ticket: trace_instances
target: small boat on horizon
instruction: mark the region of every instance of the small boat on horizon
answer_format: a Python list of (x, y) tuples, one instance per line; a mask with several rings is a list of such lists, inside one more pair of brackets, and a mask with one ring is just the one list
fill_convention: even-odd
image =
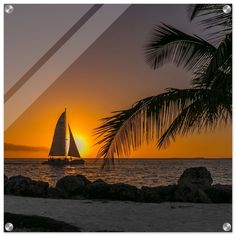
[[(56, 127), (54, 133), (52, 144), (49, 153), (49, 159), (41, 164), (56, 165), (56, 166), (67, 165), (80, 165), (85, 163), (85, 162), (81, 157), (75, 141), (70, 127), (68, 122), (69, 138), (69, 148), (67, 152), (66, 143), (66, 135), (67, 131), (66, 118), (66, 108), (65, 110), (60, 116), (57, 122)], [(59, 157), (60, 158), (55, 158), (55, 157)], [(72, 158), (77, 158), (75, 159)]]

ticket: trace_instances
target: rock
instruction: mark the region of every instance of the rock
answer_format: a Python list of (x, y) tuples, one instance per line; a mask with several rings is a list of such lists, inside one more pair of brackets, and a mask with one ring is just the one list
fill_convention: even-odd
[(29, 187), (28, 186), (30, 185), (31, 181), (31, 179), (27, 177), (22, 176), (18, 175), (20, 176), (14, 176), (9, 178), (6, 184), (5, 189), (5, 193), (8, 194), (20, 195), (26, 191)]
[(81, 175), (73, 175), (69, 176), (66, 176), (58, 180), (55, 187), (63, 191), (69, 195), (69, 196), (76, 195), (85, 194), (86, 190), (86, 186), (91, 183), (85, 176)]
[(98, 179), (93, 182), (91, 184), (105, 185), (107, 184), (105, 181), (101, 179)]
[(68, 198), (68, 194), (61, 190), (57, 188), (49, 187), (47, 193), (47, 197), (50, 198), (57, 198), (55, 199), (60, 198), (61, 198), (65, 199), (63, 198)]
[(203, 189), (198, 187), (198, 186), (191, 184), (187, 183), (189, 184), (182, 184), (178, 186), (174, 194), (174, 201), (183, 202), (203, 203), (211, 203), (211, 199), (208, 196), (204, 191)]
[(7, 182), (8, 180), (8, 178), (4, 173), (4, 187)]
[(5, 187), (5, 193), (8, 194), (18, 195), (22, 196), (41, 197), (45, 197), (47, 194), (47, 192), (49, 185), (48, 183), (41, 181), (35, 181), (27, 177), (25, 177), (20, 175), (18, 176), (14, 176), (9, 178)]
[(116, 183), (118, 184), (111, 184), (110, 187), (108, 195), (108, 198), (114, 200), (127, 200), (136, 201), (139, 199), (140, 193), (141, 189), (140, 191), (137, 187), (131, 185), (120, 183)]
[(29, 191), (33, 194), (30, 196), (37, 197), (45, 197), (47, 196), (47, 192), (49, 185), (47, 182), (39, 181), (33, 181), (31, 187), (31, 191)]
[(162, 202), (159, 192), (155, 187), (149, 187), (143, 186), (141, 189), (141, 199), (139, 199), (143, 202), (154, 202), (159, 203), (157, 202)]
[(99, 179), (88, 185), (87, 186), (87, 197), (92, 198), (99, 198), (97, 199), (107, 198), (109, 194), (110, 189), (110, 185), (108, 184), (104, 181), (100, 179)]
[(206, 193), (209, 197), (213, 203), (232, 203), (232, 186), (230, 185), (224, 185), (216, 184), (205, 190)]
[(155, 203), (166, 201), (173, 201), (173, 199), (174, 193), (177, 187), (176, 185), (171, 185), (167, 186), (149, 187), (142, 186), (144, 187), (141, 188), (142, 196), (140, 200), (144, 202), (157, 202)]
[(186, 169), (180, 177), (178, 181), (178, 184), (181, 185), (189, 184), (194, 185), (200, 188), (209, 188), (211, 185), (213, 181), (211, 175), (211, 173), (204, 167), (192, 167), (194, 168), (190, 168)]

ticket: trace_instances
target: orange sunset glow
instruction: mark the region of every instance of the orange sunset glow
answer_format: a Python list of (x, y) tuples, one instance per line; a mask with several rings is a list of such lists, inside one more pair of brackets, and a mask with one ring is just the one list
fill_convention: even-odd
[[(160, 14), (156, 14), (157, 9), (142, 19), (142, 24), (137, 24), (143, 11), (141, 7), (136, 9), (132, 14), (125, 13), (80, 57), (5, 131), (5, 144), (20, 145), (17, 149), (5, 146), (5, 158), (47, 158), (52, 141), (54, 131), (58, 118), (65, 108), (67, 109), (67, 120), (72, 130), (78, 148), (83, 158), (96, 158), (100, 145), (95, 145), (96, 141), (93, 130), (101, 124), (99, 120), (112, 114), (111, 112), (128, 108), (137, 101), (143, 98), (161, 93), (166, 88), (172, 87), (177, 88), (189, 88), (192, 74), (182, 68), (169, 63), (158, 70), (151, 69), (145, 61), (143, 53), (143, 45), (154, 25), (160, 21), (167, 22), (179, 28), (201, 35), (202, 31), (192, 25), (182, 14), (175, 15), (175, 10), (169, 15), (160, 10)], [(155, 143), (143, 144), (142, 148), (131, 152), (130, 158), (189, 158), (193, 157), (232, 158), (232, 125), (227, 126), (218, 127), (212, 131), (197, 133), (183, 137), (179, 137), (165, 149), (158, 150)], [(117, 40), (118, 35), (124, 35)], [(29, 148), (35, 146), (35, 151)], [(58, 68), (51, 68), (52, 71)], [(181, 7), (179, 11), (184, 11)], [(26, 147), (21, 149), (21, 145)]]
[(3, 5), (4, 25), (4, 176), (4, 232), (193, 232), (232, 232), (232, 154), (233, 149), (232, 72), (232, 4), (101, 4), (7, 4)]
[[(28, 151), (21, 151), (5, 150), (5, 157), (21, 157), (28, 158), (32, 157), (39, 158), (46, 158), (52, 141), (53, 134), (56, 123), (59, 116), (64, 109), (63, 106), (60, 110), (60, 106), (58, 103), (58, 107), (54, 105), (54, 100), (47, 97), (50, 96), (50, 91), (47, 93), (32, 106), (5, 132), (5, 143), (11, 143), (36, 147), (46, 147), (48, 150)], [(215, 158), (222, 157), (231, 157), (231, 126), (222, 127), (213, 132), (192, 135), (185, 137), (178, 137), (176, 141), (171, 144), (168, 148), (159, 150), (155, 147), (155, 143), (151, 143), (148, 145), (144, 144), (142, 148), (131, 153), (131, 158), (144, 158), (142, 157), (155, 158), (161, 157), (171, 158), (206, 157), (211, 157)], [(101, 110), (101, 115), (97, 112), (102, 108), (98, 105), (93, 107), (91, 111), (88, 108), (92, 105), (92, 101), (86, 106), (77, 107), (76, 105), (67, 107), (68, 121), (72, 129), (77, 146), (79, 149), (82, 157), (87, 158), (92, 158), (96, 157), (99, 146), (94, 146), (96, 141), (93, 135), (93, 129), (99, 125), (99, 119), (106, 115), (109, 115), (109, 112), (105, 113), (105, 111)], [(43, 106), (41, 105), (46, 103), (49, 104), (49, 108), (55, 106), (54, 110), (43, 110)]]

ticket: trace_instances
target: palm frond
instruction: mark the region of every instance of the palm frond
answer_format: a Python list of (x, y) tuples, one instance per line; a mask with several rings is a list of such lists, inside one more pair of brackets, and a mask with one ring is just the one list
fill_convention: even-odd
[(191, 21), (203, 11), (208, 5), (206, 4), (191, 4), (189, 5), (188, 6), (188, 10), (187, 8), (189, 15), (189, 17), (190, 21)]
[[(232, 34), (228, 34), (225, 38), (223, 42), (222, 42), (214, 53), (210, 62), (210, 63), (204, 66), (196, 72), (195, 73), (195, 77), (193, 80), (193, 85), (195, 86), (209, 88), (213, 88), (218, 83), (222, 84), (219, 86), (221, 86), (226, 82), (232, 85)], [(222, 90), (222, 87), (218, 88)]]
[(145, 54), (147, 63), (154, 69), (161, 67), (163, 64), (171, 62), (177, 65), (193, 71), (192, 89), (167, 89), (164, 93), (146, 98), (137, 102), (129, 109), (114, 112), (112, 116), (105, 118), (101, 120), (102, 124), (95, 130), (95, 134), (99, 140), (97, 144), (101, 146), (97, 155), (98, 158), (104, 157), (104, 166), (109, 165), (110, 161), (114, 162), (114, 157), (124, 157), (129, 155), (131, 150), (137, 150), (144, 142), (156, 141), (158, 149), (168, 146), (178, 135), (185, 135), (194, 132), (200, 132), (205, 130), (212, 129), (219, 125), (228, 123), (232, 118), (232, 13), (226, 14), (222, 12), (223, 4), (198, 4), (189, 6), (190, 21), (198, 17), (206, 30), (215, 25), (217, 30), (210, 31), (214, 38), (222, 40), (216, 47), (196, 35), (189, 35), (171, 26), (164, 24), (155, 27), (152, 33), (150, 41), (145, 46)]
[(147, 143), (152, 140), (157, 141), (182, 110), (193, 102), (198, 99), (199, 90), (195, 89), (169, 89), (164, 93), (141, 100), (136, 103), (129, 109), (116, 112), (114, 116), (102, 119), (102, 125), (95, 129), (95, 134), (100, 140), (96, 143), (99, 145), (103, 144), (98, 153), (98, 157), (109, 158), (129, 156), (130, 150), (135, 150), (141, 146), (145, 142)]
[[(104, 144), (100, 149), (97, 156), (100, 157), (104, 157), (105, 159), (109, 158), (113, 158), (115, 155), (120, 156), (128, 155), (132, 145), (133, 149), (141, 146), (142, 142), (140, 137), (143, 135), (142, 125), (138, 126), (137, 123), (141, 122), (141, 118), (144, 111), (145, 113), (145, 106), (150, 103), (156, 97), (149, 97), (142, 100), (133, 105), (130, 109), (119, 111), (114, 112), (113, 111), (114, 115), (110, 117), (105, 118), (101, 119), (102, 125), (95, 129), (94, 133), (100, 140), (96, 144), (101, 145), (99, 144)], [(127, 140), (127, 142), (123, 144), (123, 140)]]
[(158, 147), (160, 148), (165, 147), (169, 145), (171, 140), (174, 141), (176, 136), (181, 135), (185, 135), (190, 134), (194, 132), (201, 132), (205, 130), (212, 130), (216, 127), (221, 124), (227, 124), (232, 118), (232, 108), (231, 106), (232, 102), (229, 96), (228, 99), (226, 94), (217, 94), (211, 90), (205, 89), (201, 89), (203, 90), (198, 90), (198, 99), (183, 109), (179, 114), (174, 120), (158, 141)]
[[(191, 21), (196, 18), (199, 18), (200, 22), (208, 28), (212, 27), (213, 26), (218, 26), (231, 27), (232, 30), (232, 11), (229, 13), (225, 13), (223, 12), (223, 8), (226, 4), (192, 4), (188, 6), (189, 17)], [(232, 4), (227, 4), (229, 5), (230, 5), (232, 9)]]
[(97, 158), (103, 157), (105, 161), (104, 166), (116, 157), (125, 157), (129, 155), (131, 150), (135, 150), (145, 143), (152, 141), (156, 141), (159, 148), (165, 147), (170, 144), (170, 141), (175, 139), (176, 135), (184, 135), (196, 131), (201, 131), (205, 129), (212, 129), (222, 122), (226, 123), (232, 118), (232, 101), (228, 98), (226, 94), (217, 95), (213, 91), (206, 89), (169, 89), (167, 92), (138, 101), (134, 106), (129, 109), (116, 112), (113, 116), (102, 119), (102, 125), (95, 129), (95, 134), (100, 140), (96, 143), (99, 145), (103, 144), (98, 153)]
[[(223, 38), (224, 38), (226, 34), (228, 34), (232, 32), (232, 11), (228, 13), (223, 12), (223, 7), (227, 4), (191, 4), (193, 5), (189, 5), (188, 9), (189, 15), (190, 20), (197, 19), (199, 23), (199, 24), (203, 26), (205, 30), (209, 30), (211, 31), (208, 35), (208, 39), (211, 41), (219, 41)], [(229, 4), (231, 7), (232, 8), (232, 4)]]
[(156, 26), (153, 31), (151, 37), (150, 41), (146, 44), (145, 49), (145, 54), (147, 63), (154, 69), (158, 68), (164, 64), (170, 62), (174, 63), (178, 66), (183, 65), (183, 67), (189, 70), (195, 69), (204, 64), (209, 60), (216, 49), (213, 45), (198, 37), (189, 35), (171, 26), (164, 24), (160, 26)]

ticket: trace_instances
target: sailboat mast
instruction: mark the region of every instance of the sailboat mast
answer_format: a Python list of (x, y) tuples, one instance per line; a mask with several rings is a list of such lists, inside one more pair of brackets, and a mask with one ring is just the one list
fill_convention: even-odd
[(67, 158), (67, 151), (66, 146), (67, 132), (67, 124), (66, 126), (67, 122), (66, 109), (65, 107), (65, 144), (64, 142), (65, 148), (65, 158)]

